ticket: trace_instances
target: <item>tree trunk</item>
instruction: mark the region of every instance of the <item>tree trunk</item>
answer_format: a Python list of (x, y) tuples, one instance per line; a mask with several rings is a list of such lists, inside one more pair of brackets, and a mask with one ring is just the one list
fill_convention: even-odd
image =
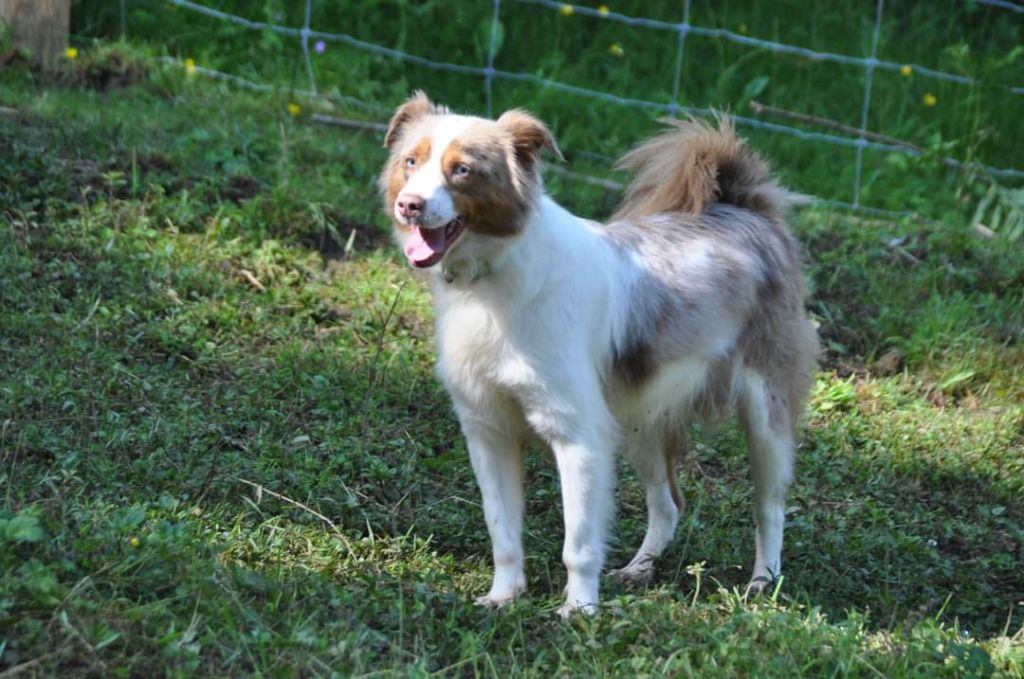
[(70, 22), (70, 0), (0, 0), (0, 20), (3, 30), (9, 30), (15, 46), (28, 49), (31, 53), (34, 59), (44, 64), (50, 64), (60, 57), (67, 45)]

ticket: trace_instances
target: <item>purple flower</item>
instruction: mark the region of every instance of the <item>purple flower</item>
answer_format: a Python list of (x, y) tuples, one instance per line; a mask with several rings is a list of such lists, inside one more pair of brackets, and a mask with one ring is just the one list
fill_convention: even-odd
[(326, 43), (322, 40), (317, 40), (314, 46), (315, 51), (318, 53), (323, 53), (326, 48)]

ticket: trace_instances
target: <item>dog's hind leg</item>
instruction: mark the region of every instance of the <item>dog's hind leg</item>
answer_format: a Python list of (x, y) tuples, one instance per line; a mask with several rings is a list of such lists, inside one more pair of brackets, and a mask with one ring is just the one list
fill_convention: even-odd
[(492, 586), (487, 594), (476, 599), (477, 605), (500, 606), (510, 601), (525, 590), (524, 559), (521, 538), (524, 511), (523, 490), (523, 457), (519, 439), (493, 427), (462, 418), (470, 458), (481, 494), (485, 517), (492, 544), (494, 571)]
[(651, 431), (637, 436), (627, 443), (626, 450), (634, 469), (645, 487), (647, 514), (647, 528), (642, 544), (633, 558), (625, 567), (611, 572), (612, 576), (631, 581), (647, 581), (653, 573), (653, 562), (666, 548), (673, 538), (680, 514), (684, 505), (676, 477), (676, 461), (683, 449), (682, 438), (673, 433), (663, 434), (658, 431)]
[(748, 591), (758, 592), (763, 590), (781, 575), (781, 565), (786, 493), (792, 480), (795, 433), (786, 392), (769, 383), (757, 372), (746, 370), (743, 375), (739, 407), (739, 415), (746, 434), (755, 494), (756, 558)]

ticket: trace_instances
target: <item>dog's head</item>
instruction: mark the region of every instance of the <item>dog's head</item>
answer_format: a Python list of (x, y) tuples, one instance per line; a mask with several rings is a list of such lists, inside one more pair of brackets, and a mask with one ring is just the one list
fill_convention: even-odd
[(538, 155), (543, 147), (562, 157), (548, 128), (540, 120), (521, 110), (508, 111), (495, 121), (450, 113), (446, 107), (435, 105), (419, 91), (394, 112), (383, 143), (392, 152), (379, 181), (387, 211), (394, 225), (397, 239), (411, 265), (422, 269), (434, 266), (457, 251), (468, 258), (493, 254), (506, 241), (519, 235), (538, 194), (540, 184)]

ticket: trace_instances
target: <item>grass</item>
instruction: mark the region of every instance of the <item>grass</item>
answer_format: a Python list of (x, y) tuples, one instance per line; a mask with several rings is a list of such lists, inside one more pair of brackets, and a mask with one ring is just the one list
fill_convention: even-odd
[[(18, 110), (0, 117), (0, 486), (0, 672), (41, 676), (352, 675), (1019, 676), (1024, 672), (1024, 348), (1024, 252), (1012, 241), (974, 237), (949, 210), (946, 222), (876, 222), (816, 209), (797, 214), (795, 227), (808, 250), (811, 304), (828, 348), (810, 410), (788, 517), (786, 582), (776, 595), (748, 601), (738, 594), (751, 560), (750, 493), (741, 437), (731, 425), (705, 434), (682, 472), (688, 511), (652, 585), (641, 589), (606, 583), (602, 615), (564, 623), (554, 616), (564, 582), (557, 478), (547, 454), (534, 450), (528, 465), (528, 597), (499, 613), (474, 608), (471, 597), (488, 586), (489, 545), (466, 453), (444, 393), (433, 379), (429, 297), (388, 246), (373, 182), (384, 155), (374, 134), (325, 128), (286, 113), (287, 95), (241, 93), (158, 66), (124, 46), (104, 46), (145, 63), (145, 76), (104, 93), (74, 65), (60, 79), (19, 66), (0, 70), (0, 105)], [(643, 533), (643, 494), (624, 469), (611, 564), (623, 564)], [(550, 189), (580, 213), (597, 214), (615, 200), (596, 188), (551, 177)]]

